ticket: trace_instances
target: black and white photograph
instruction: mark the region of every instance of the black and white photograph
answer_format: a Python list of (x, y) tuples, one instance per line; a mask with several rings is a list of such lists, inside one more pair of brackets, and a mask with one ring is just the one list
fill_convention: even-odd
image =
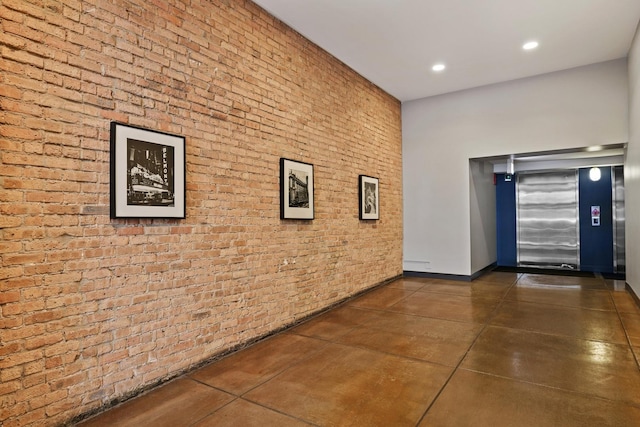
[(281, 219), (314, 219), (313, 190), (313, 166), (312, 164), (280, 158), (280, 193)]
[(359, 218), (362, 220), (379, 220), (379, 180), (376, 178), (364, 175), (359, 175)]
[(169, 134), (112, 122), (111, 127), (111, 218), (185, 218), (185, 138)]
[(127, 169), (129, 180), (127, 184), (127, 205), (175, 206), (174, 189), (174, 147), (131, 139), (127, 141), (128, 163)]

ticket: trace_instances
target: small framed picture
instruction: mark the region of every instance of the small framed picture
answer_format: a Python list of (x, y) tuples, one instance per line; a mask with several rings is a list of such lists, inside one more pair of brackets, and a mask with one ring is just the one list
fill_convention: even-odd
[(185, 185), (186, 168), (185, 149), (185, 138), (183, 137), (136, 127), (111, 121), (110, 135), (110, 218), (185, 218), (185, 206), (186, 202)]
[(280, 161), (280, 203), (281, 219), (295, 219), (310, 220), (314, 219), (314, 183), (313, 166), (312, 164), (281, 158)]
[(376, 178), (364, 175), (359, 175), (359, 218), (362, 220), (379, 220), (379, 180)]

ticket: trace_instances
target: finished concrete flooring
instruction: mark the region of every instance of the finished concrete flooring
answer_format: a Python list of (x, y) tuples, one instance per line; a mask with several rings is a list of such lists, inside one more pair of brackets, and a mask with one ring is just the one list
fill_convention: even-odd
[(376, 289), (290, 329), (179, 378), (79, 424), (84, 427), (103, 426), (412, 426), (640, 426), (640, 309), (627, 290), (614, 290), (614, 283), (598, 277), (588, 277), (492, 272), (470, 283), (438, 279), (404, 278)]

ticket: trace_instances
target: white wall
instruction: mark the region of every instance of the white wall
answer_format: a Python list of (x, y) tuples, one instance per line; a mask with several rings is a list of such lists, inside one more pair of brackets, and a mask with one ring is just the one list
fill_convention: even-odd
[(629, 55), (629, 138), (625, 166), (625, 195), (626, 265), (627, 270), (626, 281), (632, 288), (636, 295), (640, 296), (640, 30), (637, 30)]
[(486, 229), (478, 217), (495, 217), (486, 205), (478, 203), (472, 218), (471, 202), (475, 196), (470, 189), (470, 159), (490, 156), (583, 147), (595, 145), (624, 143), (628, 141), (628, 84), (626, 59), (578, 68), (404, 103), (402, 107), (404, 211), (404, 270), (469, 275), (482, 268), (481, 262), (495, 262), (495, 237), (484, 236)]
[(493, 165), (490, 163), (472, 159), (469, 163), (470, 173), (470, 212), (471, 234), (470, 238), (471, 252), (471, 271), (476, 272), (495, 262), (497, 258), (496, 202), (496, 194), (494, 182)]

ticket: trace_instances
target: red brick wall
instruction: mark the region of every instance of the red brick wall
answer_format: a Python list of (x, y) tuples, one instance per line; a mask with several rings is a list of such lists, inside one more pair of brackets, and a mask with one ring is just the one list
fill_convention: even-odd
[[(239, 0), (2, 0), (0, 7), (0, 312), (0, 422), (3, 426), (54, 425), (100, 407), (184, 371), (209, 358), (289, 324), (353, 294), (402, 273), (402, 216), (400, 103), (252, 3)], [(185, 136), (187, 161), (187, 218), (183, 220), (114, 220), (109, 218), (109, 123), (113, 120)], [(315, 164), (315, 221), (282, 221), (279, 212), (279, 157)], [(374, 222), (358, 221), (358, 174), (380, 177), (381, 220)]]

